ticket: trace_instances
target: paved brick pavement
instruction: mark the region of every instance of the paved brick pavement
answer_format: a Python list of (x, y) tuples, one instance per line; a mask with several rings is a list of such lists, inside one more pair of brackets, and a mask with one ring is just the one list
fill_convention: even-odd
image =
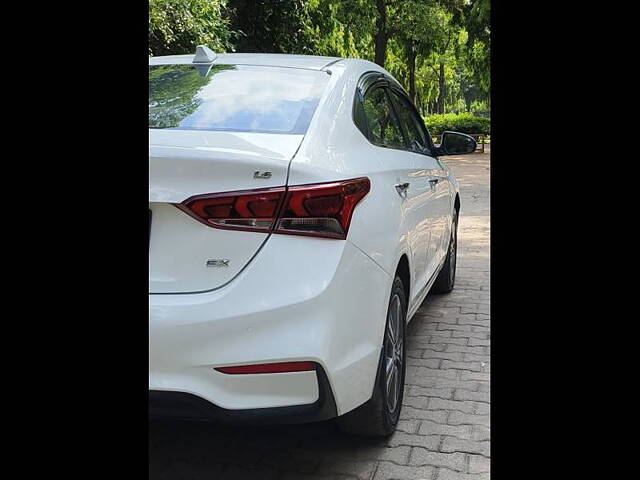
[(252, 428), (236, 428), (172, 421), (152, 421), (149, 434), (150, 479), (202, 479), (355, 480), (359, 479), (438, 480), (489, 479), (490, 448), (490, 366), (489, 203), (489, 153), (457, 157), (447, 157), (445, 161), (453, 170), (460, 183), (462, 208), (459, 229), (458, 272), (454, 291), (446, 295), (429, 295), (410, 324), (407, 333), (408, 366), (404, 402), (398, 431), (388, 439), (377, 440), (348, 437), (337, 432), (332, 422), (305, 425)]

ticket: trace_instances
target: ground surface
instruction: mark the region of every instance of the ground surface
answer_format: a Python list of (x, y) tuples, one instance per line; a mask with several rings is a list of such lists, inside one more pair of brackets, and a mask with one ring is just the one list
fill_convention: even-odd
[(232, 428), (205, 424), (155, 421), (150, 424), (149, 437), (150, 479), (290, 479), (313, 480), (344, 479), (403, 480), (488, 479), (490, 450), (489, 412), (490, 408), (489, 225), (489, 153), (457, 157), (444, 157), (460, 182), (462, 204), (459, 231), (458, 269), (455, 290), (447, 295), (429, 295), (408, 327), (407, 340), (408, 366), (404, 402), (398, 431), (388, 439), (374, 440), (349, 437), (337, 432), (332, 422), (284, 427)]

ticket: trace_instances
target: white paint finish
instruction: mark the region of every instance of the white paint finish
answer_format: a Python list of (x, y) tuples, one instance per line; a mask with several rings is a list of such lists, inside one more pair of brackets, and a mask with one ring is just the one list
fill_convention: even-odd
[[(275, 397), (283, 398), (289, 394), (280, 383), (251, 383), (230, 385), (228, 381), (209, 372), (215, 366), (307, 360), (319, 362), (327, 373), (340, 413), (348, 412), (371, 396), (382, 338), (388, 295), (371, 295), (391, 289), (391, 279), (387, 274), (348, 241), (274, 235), (244, 271), (229, 285), (210, 293), (191, 295), (150, 295), (150, 388), (183, 391), (195, 394), (226, 408), (242, 408), (250, 401), (254, 408), (281, 405), (273, 402)], [(314, 393), (305, 387), (301, 390), (310, 396)], [(294, 387), (297, 398), (301, 395), (299, 387)]]
[(220, 407), (231, 410), (300, 405), (312, 403), (318, 399), (319, 391), (315, 372), (299, 372), (272, 374), (240, 375), (227, 375), (213, 370), (209, 366), (180, 371), (150, 371), (149, 378), (149, 389), (155, 390), (178, 391), (192, 394), (213, 402)]
[[(428, 156), (377, 147), (369, 143), (352, 122), (352, 108), (356, 85), (362, 74), (370, 70), (385, 72), (378, 65), (360, 60), (342, 60), (330, 66), (332, 74), (305, 136), (294, 139), (283, 135), (161, 131), (151, 132), (153, 146), (150, 197), (155, 202), (170, 202), (188, 195), (282, 185), (289, 166), (289, 186), (368, 176), (372, 189), (355, 209), (347, 241), (272, 234), (252, 261), (247, 263), (247, 254), (262, 240), (249, 232), (231, 232), (229, 256), (247, 266), (225, 286), (206, 294), (150, 295), (150, 380), (165, 389), (191, 392), (226, 408), (242, 408), (246, 405), (277, 406), (312, 398), (316, 390), (288, 378), (283, 384), (250, 382), (231, 386), (210, 373), (213, 366), (304, 360), (318, 361), (326, 371), (341, 415), (371, 398), (393, 276), (402, 255), (407, 255), (412, 275), (410, 317), (429, 290), (436, 266), (441, 264), (448, 240), (454, 196), (458, 190), (456, 179), (434, 159)], [(260, 181), (242, 176), (254, 166), (274, 168), (271, 181)], [(410, 182), (407, 198), (400, 197), (394, 185)], [(205, 240), (190, 250), (193, 257), (201, 256), (207, 247)], [(321, 68), (321, 61), (309, 58), (304, 68)], [(217, 251), (222, 241), (211, 228), (211, 240)], [(441, 178), (434, 192), (428, 185), (429, 178)], [(266, 57), (250, 63), (284, 61)], [(180, 62), (189, 63), (193, 56), (184, 56)], [(237, 155), (229, 162), (227, 152)]]
[[(218, 288), (231, 280), (250, 260), (267, 238), (268, 233), (234, 231), (211, 228), (199, 222), (174, 206), (166, 203), (149, 203), (152, 214), (152, 226), (149, 247), (149, 292), (154, 294), (196, 292)], [(228, 267), (215, 267), (207, 266), (207, 260), (228, 259)]]
[[(415, 301), (442, 258), (446, 247), (442, 248), (444, 213), (445, 204), (453, 208), (453, 202), (443, 196), (449, 194), (444, 181), (432, 192), (428, 180), (445, 177), (449, 174), (436, 159), (428, 156), (399, 150), (382, 148), (371, 144), (357, 128), (352, 119), (354, 94), (360, 77), (367, 71), (386, 72), (375, 64), (361, 60), (343, 60), (331, 66), (332, 77), (327, 87), (327, 93), (320, 101), (308, 132), (291, 164), (289, 176), (289, 184), (300, 184), (367, 176), (371, 181), (371, 192), (356, 208), (348, 238), (390, 274), (394, 273), (401, 255), (406, 253), (411, 265), (411, 300)], [(395, 189), (395, 184), (409, 182), (406, 198), (402, 198)], [(398, 254), (397, 247), (405, 244), (403, 251)]]
[[(185, 130), (150, 130), (149, 208), (152, 212), (152, 225), (149, 252), (150, 266), (149, 293), (183, 293), (204, 291), (220, 287), (233, 278), (250, 260), (268, 236), (266, 233), (225, 230), (208, 227), (176, 208), (172, 203), (180, 203), (194, 195), (285, 186), (288, 165), (303, 137), (299, 135), (189, 131)], [(207, 267), (207, 260), (229, 259), (229, 267)], [(272, 173), (270, 178), (253, 178), (256, 171)]]
[[(235, 133), (214, 131), (166, 130), (149, 129), (149, 201), (179, 203), (194, 195), (251, 189), (285, 186), (289, 162), (294, 155), (303, 137), (298, 135), (255, 133)], [(273, 172), (270, 179), (257, 179), (253, 177), (255, 170)]]

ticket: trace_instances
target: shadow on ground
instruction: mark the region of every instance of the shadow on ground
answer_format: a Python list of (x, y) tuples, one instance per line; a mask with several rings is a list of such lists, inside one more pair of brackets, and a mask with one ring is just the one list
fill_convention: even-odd
[(333, 478), (369, 478), (374, 474), (376, 461), (383, 457), (388, 445), (388, 440), (349, 437), (338, 431), (334, 421), (289, 426), (233, 427), (204, 423), (163, 420), (150, 420), (149, 433), (150, 479), (250, 479), (300, 478), (329, 475)]

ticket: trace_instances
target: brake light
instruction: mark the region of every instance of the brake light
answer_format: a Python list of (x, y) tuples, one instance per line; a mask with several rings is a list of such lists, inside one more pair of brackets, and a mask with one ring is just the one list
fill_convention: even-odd
[(314, 236), (342, 239), (346, 238), (355, 207), (370, 190), (370, 182), (367, 177), (350, 180), (320, 184), (316, 184), (195, 196), (176, 206), (206, 225), (217, 228)]

